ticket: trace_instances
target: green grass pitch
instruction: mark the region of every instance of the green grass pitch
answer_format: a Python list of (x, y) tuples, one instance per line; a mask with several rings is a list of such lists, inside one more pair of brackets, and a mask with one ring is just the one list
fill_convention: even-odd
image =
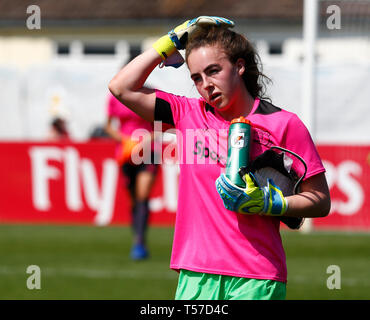
[[(0, 299), (122, 299), (126, 300), (137, 299), (173, 299), (177, 282), (177, 273), (169, 269), (169, 264), (173, 232), (173, 227), (153, 227), (149, 229), (148, 239), (151, 256), (147, 261), (134, 262), (128, 257), (131, 244), (131, 231), (129, 227), (117, 226), (108, 227), (31, 225), (0, 225)], [(307, 234), (290, 231), (282, 231), (282, 237), (287, 254), (288, 276), (287, 299), (370, 299), (370, 233), (318, 232)], [(27, 289), (27, 278), (31, 276), (26, 271), (29, 265), (38, 265), (41, 271), (41, 289)], [(327, 286), (327, 280), (331, 275), (326, 272), (329, 265), (339, 266), (341, 273), (340, 281), (341, 288), (329, 290)]]

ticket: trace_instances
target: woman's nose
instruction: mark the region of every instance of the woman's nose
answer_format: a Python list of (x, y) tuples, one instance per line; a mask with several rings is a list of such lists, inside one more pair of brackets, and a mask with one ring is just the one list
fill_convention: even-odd
[(210, 79), (207, 77), (205, 77), (203, 81), (203, 83), (204, 89), (208, 89), (214, 86), (211, 80), (212, 79)]

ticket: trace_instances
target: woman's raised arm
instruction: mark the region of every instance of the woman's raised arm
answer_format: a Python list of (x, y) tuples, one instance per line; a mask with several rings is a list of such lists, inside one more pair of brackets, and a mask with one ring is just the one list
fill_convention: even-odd
[(155, 95), (155, 89), (144, 88), (144, 84), (150, 74), (158, 64), (163, 60), (154, 48), (150, 48), (138, 56), (121, 69), (112, 79), (109, 84), (109, 89), (114, 96), (126, 106), (146, 120), (150, 121), (154, 121)]
[(152, 47), (134, 59), (119, 71), (117, 75), (109, 82), (109, 89), (116, 98), (140, 116), (149, 121), (154, 121), (155, 97), (155, 90), (144, 87), (144, 83), (150, 74), (159, 63), (163, 61), (165, 66), (171, 66), (177, 68), (183, 64), (184, 60), (178, 50), (184, 49), (189, 35), (195, 31), (199, 25), (215, 25), (225, 27), (234, 27), (233, 21), (221, 17), (199, 16), (201, 17), (186, 21), (157, 40)]

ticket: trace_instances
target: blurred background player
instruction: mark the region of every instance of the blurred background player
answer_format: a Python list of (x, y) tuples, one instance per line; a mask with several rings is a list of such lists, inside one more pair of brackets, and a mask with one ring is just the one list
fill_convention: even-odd
[[(131, 197), (132, 223), (132, 227), (134, 235), (134, 243), (131, 252), (131, 259), (138, 260), (146, 259), (149, 255), (146, 241), (146, 237), (149, 215), (149, 197), (157, 170), (157, 165), (152, 163), (153, 155), (152, 152), (150, 161), (143, 161), (142, 163), (136, 164), (132, 161), (133, 157), (149, 146), (153, 152), (152, 144), (153, 128), (152, 124), (137, 115), (125, 106), (113, 96), (109, 95), (108, 99), (107, 114), (108, 115), (105, 127), (105, 132), (118, 143), (116, 153), (116, 158), (121, 168), (124, 178), (125, 183), (129, 191)], [(132, 133), (137, 129), (146, 129), (148, 133), (141, 142), (132, 140)]]
[(52, 119), (50, 126), (50, 130), (48, 135), (48, 139), (51, 140), (68, 140), (69, 138), (69, 134), (67, 128), (66, 120), (60, 117), (56, 117)]
[(69, 117), (69, 110), (63, 105), (62, 100), (60, 96), (56, 94), (52, 96), (51, 101), (51, 105), (49, 109), (49, 113), (51, 114), (51, 118), (50, 122), (49, 131), (47, 135), (47, 139), (54, 141), (65, 140), (69, 140), (70, 136), (67, 124), (67, 120)]

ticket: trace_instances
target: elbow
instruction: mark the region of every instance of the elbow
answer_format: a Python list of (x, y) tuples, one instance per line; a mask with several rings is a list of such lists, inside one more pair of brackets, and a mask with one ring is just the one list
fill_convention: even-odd
[(331, 202), (330, 195), (329, 195), (324, 199), (323, 199), (322, 203), (322, 207), (320, 211), (321, 211), (320, 217), (325, 217), (329, 215), (331, 207)]
[(122, 103), (126, 105), (127, 105), (130, 100), (132, 91), (127, 87), (123, 85), (122, 86), (122, 81), (118, 81), (118, 80), (114, 78), (108, 83), (108, 88), (112, 95)]
[(120, 96), (120, 91), (121, 91), (119, 86), (116, 80), (114, 78), (109, 82), (108, 87), (109, 91), (116, 97)]

